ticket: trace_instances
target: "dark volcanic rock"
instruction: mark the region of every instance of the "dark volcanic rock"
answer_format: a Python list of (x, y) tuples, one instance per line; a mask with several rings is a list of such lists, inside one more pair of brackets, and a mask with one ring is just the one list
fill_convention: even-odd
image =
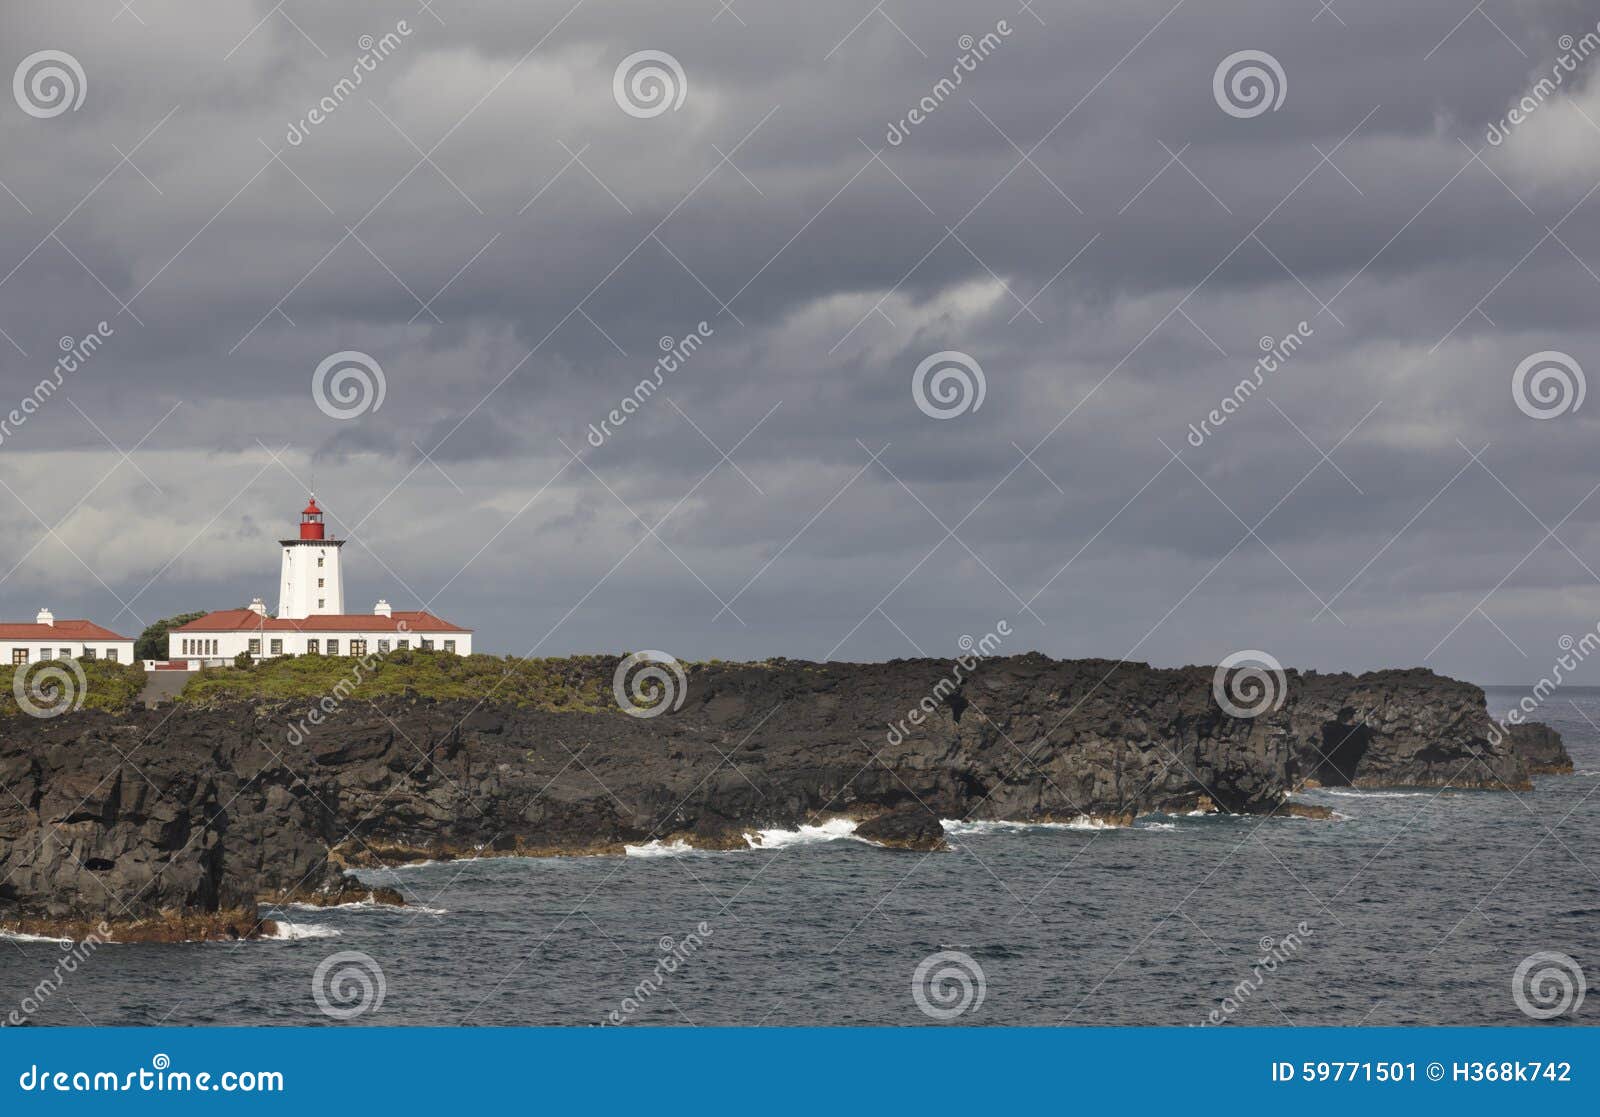
[(1565, 749), (1560, 733), (1543, 723), (1527, 723), (1509, 727), (1511, 744), (1524, 761), (1530, 774), (1571, 774), (1573, 770), (1573, 761)]
[(938, 816), (919, 803), (911, 802), (858, 825), (853, 832), (855, 836), (888, 848), (921, 851), (936, 851), (949, 849)]
[(650, 718), (396, 698), (348, 701), (320, 725), (302, 732), (309, 703), (139, 710), (116, 716), (85, 710), (44, 722), (20, 716), (0, 723), (0, 925), (180, 919), (191, 913), (242, 912), (225, 925), (248, 933), (256, 902), (345, 890), (342, 869), (466, 856), (622, 853), (622, 845), (675, 837), (706, 849), (743, 849), (745, 830), (794, 827), (831, 815), (873, 817), (914, 799), (937, 817), (1045, 821), (1208, 809), (1267, 814), (1308, 785), (1526, 788), (1528, 765), (1510, 740), (1491, 739), (1481, 690), (1422, 670), (1343, 675), (1286, 673), (1276, 700), (1254, 718), (1229, 716), (1212, 696), (1213, 668), (1158, 669), (1108, 661), (1056, 661), (1036, 654), (984, 661), (951, 685), (953, 664), (929, 659), (860, 664), (785, 662), (694, 665), (681, 709)]

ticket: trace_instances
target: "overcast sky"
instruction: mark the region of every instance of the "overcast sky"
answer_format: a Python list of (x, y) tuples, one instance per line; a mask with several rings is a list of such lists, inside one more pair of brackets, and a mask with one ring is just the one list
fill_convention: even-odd
[[(1600, 617), (1600, 397), (1576, 404), (1575, 379), (1600, 372), (1600, 53), (1582, 58), (1600, 3), (1334, 0), (915, 2), (400, 0), (4, 0), (2, 77), (35, 57), (0, 105), (0, 416), (50, 377), (62, 344), (108, 327), (100, 348), (0, 442), (0, 616), (86, 616), (129, 634), (170, 612), (276, 599), (279, 547), (313, 483), (345, 546), (348, 608), (423, 608), (478, 631), (481, 651), (548, 654), (659, 648), (687, 658), (946, 656), (1007, 621), (1006, 649), (1184, 665), (1260, 648), (1288, 665), (1331, 670), (1421, 665), (1481, 682), (1532, 680)], [(313, 395), (318, 364), (345, 350), (368, 355), (384, 382), (334, 418)], [(661, 347), (704, 324), (706, 339), (621, 425), (590, 434), (653, 369)], [(1263, 338), (1278, 341), (1305, 325), (1302, 345), (1219, 425), (1191, 433), (1253, 370)], [(1517, 402), (1514, 371), (1547, 351), (1579, 370), (1561, 393)], [(667, 54), (665, 104), (617, 72), (638, 51)], [(1217, 70), (1240, 50), (1270, 55), (1264, 102)], [(966, 355), (923, 401), (912, 390), (919, 364), (947, 350)], [(1505, 116), (1526, 95), (1536, 107), (1508, 128)]]

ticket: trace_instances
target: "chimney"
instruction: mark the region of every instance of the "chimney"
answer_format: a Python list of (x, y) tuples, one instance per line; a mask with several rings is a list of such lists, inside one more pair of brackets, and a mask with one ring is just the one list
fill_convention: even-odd
[(374, 607), (374, 615), (388, 618), (392, 618), (392, 608), (386, 599), (380, 599)]
[(36, 623), (40, 625), (49, 626), (53, 627), (55, 618), (50, 610), (46, 607), (41, 609), (38, 613), (36, 619)]
[(267, 610), (263, 600), (259, 597), (255, 597), (248, 607), (251, 612), (263, 617), (267, 615)]

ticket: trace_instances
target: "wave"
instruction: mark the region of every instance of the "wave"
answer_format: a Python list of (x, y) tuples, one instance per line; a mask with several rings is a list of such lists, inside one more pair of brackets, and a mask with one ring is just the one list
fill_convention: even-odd
[(18, 931), (0, 931), (0, 940), (27, 943), (41, 943), (70, 944), (76, 941), (71, 938), (32, 934)]
[(946, 834), (958, 836), (995, 833), (1021, 833), (1038, 830), (1093, 831), (1130, 829), (1125, 826), (1090, 816), (1084, 816), (1065, 822), (1035, 822), (992, 820), (940, 820)]
[[(858, 823), (848, 818), (839, 818), (817, 825), (803, 824), (794, 829), (776, 828), (745, 831), (743, 837), (748, 850), (770, 850), (799, 845), (821, 844), (842, 839), (865, 841), (854, 837), (853, 832)], [(635, 857), (664, 857), (689, 855), (710, 856), (726, 853), (741, 852), (736, 850), (698, 850), (682, 839), (663, 840), (657, 839), (638, 845), (624, 845), (625, 855)]]
[(1319, 788), (1305, 794), (1321, 794), (1338, 797), (1368, 799), (1389, 799), (1428, 798), (1435, 797), (1439, 792), (1423, 791), (1396, 791)]
[(681, 840), (664, 841), (658, 839), (639, 845), (624, 845), (625, 856), (645, 858), (673, 856), (696, 852), (688, 843)]
[(448, 914), (448, 909), (409, 904), (403, 905), (383, 904), (368, 900), (331, 905), (319, 905), (295, 902), (287, 905), (285, 910), (310, 911), (369, 911), (400, 914), (419, 914), (437, 916)]
[(767, 829), (745, 833), (745, 839), (751, 848), (768, 849), (782, 848), (787, 846), (820, 843), (854, 837), (853, 832), (858, 823), (848, 818), (832, 819), (820, 825), (801, 825), (797, 830)]
[(276, 921), (276, 933), (262, 936), (263, 938), (278, 941), (291, 941), (337, 937), (341, 935), (340, 930), (322, 925), (312, 924), (298, 924), (282, 921)]

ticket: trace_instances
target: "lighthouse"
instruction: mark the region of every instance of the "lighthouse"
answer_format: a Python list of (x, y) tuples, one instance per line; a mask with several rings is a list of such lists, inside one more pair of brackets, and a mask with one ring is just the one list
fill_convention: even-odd
[(297, 620), (316, 615), (344, 613), (341, 551), (344, 541), (328, 538), (323, 514), (313, 495), (301, 515), (298, 538), (281, 540), (282, 556), (279, 606), (277, 615), (280, 619)]
[[(473, 631), (451, 623), (425, 610), (395, 610), (385, 598), (378, 601), (370, 614), (346, 614), (344, 608), (341, 550), (345, 541), (329, 537), (323, 512), (313, 495), (300, 515), (298, 538), (282, 539), (280, 596), (277, 616), (270, 616), (263, 600), (257, 596), (248, 607), (214, 611), (169, 631), (169, 657), (193, 670), (201, 666), (224, 666), (244, 654), (253, 660), (302, 655), (346, 656), (365, 661), (371, 656), (413, 651), (471, 656)], [(0, 650), (5, 649), (6, 626), (0, 625)], [(55, 622), (61, 625), (85, 622)]]

